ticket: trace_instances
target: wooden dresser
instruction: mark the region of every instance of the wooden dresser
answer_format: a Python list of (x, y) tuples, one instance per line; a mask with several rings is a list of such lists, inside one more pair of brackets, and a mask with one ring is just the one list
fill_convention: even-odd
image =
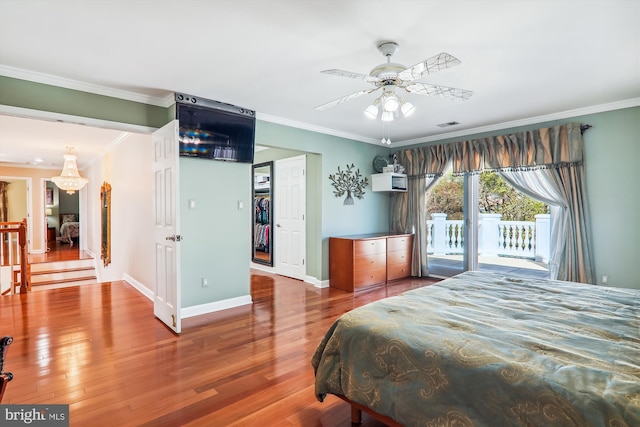
[(413, 239), (413, 234), (367, 234), (362, 235), (335, 237), (329, 238), (329, 250), (330, 286), (336, 288), (351, 292), (361, 287), (380, 284), (393, 280), (409, 277), (411, 270), (411, 251)]
[(54, 227), (49, 227), (48, 225), (47, 230), (47, 242), (55, 242), (56, 240), (56, 228)]

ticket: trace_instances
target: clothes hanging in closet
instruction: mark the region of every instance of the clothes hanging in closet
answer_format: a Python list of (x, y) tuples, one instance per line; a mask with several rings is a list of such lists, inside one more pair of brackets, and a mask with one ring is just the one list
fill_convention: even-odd
[(270, 221), (269, 215), (270, 209), (270, 201), (268, 197), (254, 197), (255, 219), (255, 223), (260, 224), (268, 224)]
[(254, 243), (255, 249), (265, 252), (269, 252), (269, 242), (270, 220), (269, 214), (270, 212), (270, 200), (268, 196), (254, 197), (255, 222), (254, 235)]
[(269, 252), (269, 237), (270, 225), (266, 224), (255, 224), (254, 234), (255, 242), (254, 241), (256, 250), (259, 250), (263, 252)]

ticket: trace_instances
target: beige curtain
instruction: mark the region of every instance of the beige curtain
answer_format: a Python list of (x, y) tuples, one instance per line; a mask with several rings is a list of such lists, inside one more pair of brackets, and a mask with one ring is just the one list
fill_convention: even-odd
[(566, 233), (552, 230), (552, 236), (559, 236), (555, 244), (559, 245), (559, 252), (563, 254), (557, 265), (558, 279), (591, 283), (594, 276), (591, 251), (587, 244), (589, 240), (587, 196), (584, 190), (583, 149), (582, 132), (585, 128), (579, 123), (570, 123), (557, 126), (433, 146), (414, 148), (396, 153), (401, 164), (405, 166), (409, 178), (408, 193), (395, 194), (392, 200), (391, 215), (391, 231), (415, 232), (412, 273), (415, 277), (428, 274), (426, 251), (426, 229), (425, 196), (427, 175), (437, 176), (442, 173), (447, 162), (452, 161), (454, 174), (479, 173), (486, 170), (505, 171), (526, 171), (552, 169), (554, 173), (541, 175), (548, 177), (550, 186), (563, 188), (564, 199), (561, 204), (566, 213)]
[[(398, 153), (398, 162), (405, 167), (408, 178), (407, 193), (393, 193), (391, 200), (391, 224), (390, 228), (392, 232), (413, 233), (414, 237), (412, 256), (412, 276), (420, 277), (428, 275), (427, 250), (426, 216), (425, 195), (427, 188), (428, 177), (433, 178), (441, 175), (445, 169), (449, 156), (450, 147), (443, 145), (424, 147), (406, 150)], [(430, 179), (428, 183), (433, 183), (435, 179)]]
[(592, 263), (593, 257), (591, 247), (584, 240), (588, 234), (586, 219), (587, 213), (585, 197), (586, 193), (583, 187), (582, 165), (575, 164), (559, 167), (525, 171), (514, 170), (497, 172), (518, 190), (551, 206), (552, 225), (551, 232), (552, 249), (549, 262), (550, 278), (587, 283), (592, 283), (595, 276)]

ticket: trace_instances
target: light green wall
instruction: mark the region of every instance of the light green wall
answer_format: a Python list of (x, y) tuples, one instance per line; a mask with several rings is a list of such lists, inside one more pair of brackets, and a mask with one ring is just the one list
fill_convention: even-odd
[(76, 192), (70, 195), (64, 191), (58, 191), (59, 199), (59, 213), (72, 213), (79, 214), (79, 194), (80, 193)]
[[(180, 234), (185, 237), (181, 244), (182, 308), (250, 295), (251, 217), (253, 205), (251, 195), (251, 165), (200, 159), (180, 158), (179, 166), (180, 208)], [(203, 277), (208, 279), (208, 287), (202, 287), (201, 282)], [(189, 200), (195, 202), (195, 208), (190, 208)], [(240, 201), (243, 205), (242, 209), (237, 208)]]
[(640, 107), (630, 108), (535, 124), (523, 127), (510, 128), (494, 132), (470, 135), (460, 138), (451, 138), (413, 146), (432, 145), (484, 137), (490, 135), (504, 134), (573, 122), (588, 124), (594, 126), (584, 133), (584, 165), (586, 180), (586, 190), (589, 215), (590, 243), (593, 249), (597, 283), (601, 283), (602, 275), (608, 276), (608, 285), (621, 287), (640, 288), (640, 271), (637, 266), (640, 255), (640, 222), (637, 218), (640, 211), (640, 169), (637, 164), (640, 157)]
[(630, 287), (640, 289), (640, 271), (638, 264), (640, 257), (640, 169), (640, 107), (626, 109), (580, 117), (579, 121), (593, 125), (584, 135), (585, 157), (586, 190), (589, 197), (589, 208), (591, 215), (591, 244), (593, 248), (597, 282), (601, 283), (602, 275), (608, 276), (608, 284), (612, 286)]

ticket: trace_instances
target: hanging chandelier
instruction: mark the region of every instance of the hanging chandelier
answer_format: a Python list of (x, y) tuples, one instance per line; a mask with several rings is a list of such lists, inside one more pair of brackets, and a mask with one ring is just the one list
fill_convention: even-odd
[(66, 147), (69, 152), (63, 156), (64, 158), (64, 164), (60, 176), (54, 177), (51, 178), (58, 188), (65, 191), (69, 194), (73, 194), (84, 187), (88, 183), (88, 179), (80, 176), (78, 170), (76, 161), (77, 156), (71, 153), (74, 147)]

